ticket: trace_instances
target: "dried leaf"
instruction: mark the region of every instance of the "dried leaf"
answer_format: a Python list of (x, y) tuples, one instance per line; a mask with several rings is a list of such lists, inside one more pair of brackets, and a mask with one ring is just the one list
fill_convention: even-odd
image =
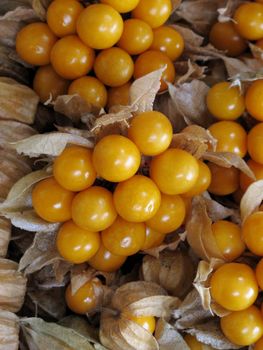
[(0, 77), (0, 118), (5, 119), (11, 119), (15, 120), (20, 121), (27, 124), (32, 124), (34, 121), (39, 100), (39, 98), (33, 90), (26, 86), (18, 83), (14, 80), (10, 78)]
[(39, 318), (33, 317), (35, 318), (22, 318), (20, 321), (20, 325), (27, 342), (28, 347), (31, 349), (46, 350), (46, 349), (59, 350), (94, 350), (93, 346), (86, 337), (72, 329), (61, 326), (55, 323), (49, 323)]
[(0, 309), (6, 310), (8, 311), (15, 312), (19, 311), (23, 304), (26, 290), (26, 286), (27, 280), (22, 274), (22, 273), (18, 271), (18, 264), (10, 260), (0, 258)]
[(0, 350), (18, 350), (19, 346), (19, 321), (18, 317), (14, 314), (8, 311), (0, 310)]
[(197, 256), (205, 260), (210, 260), (214, 258), (225, 260), (225, 259), (218, 247), (211, 228), (212, 222), (208, 215), (206, 203), (203, 197), (199, 196), (193, 197), (192, 203), (191, 214), (188, 219), (186, 225), (187, 236), (187, 240), (189, 244)]
[(146, 75), (134, 81), (130, 89), (130, 105), (135, 108), (133, 109), (138, 113), (152, 110), (155, 98), (159, 90), (161, 84), (161, 80), (162, 74), (165, 68), (160, 68), (162, 69), (157, 70)]
[(34, 240), (32, 244), (26, 251), (19, 263), (19, 271), (24, 271), (25, 275), (33, 273), (41, 269), (45, 266), (50, 265), (59, 260), (63, 260), (58, 253), (56, 249), (55, 243), (56, 233), (54, 232), (37, 232), (35, 236)]
[(176, 346), (176, 350), (190, 350), (190, 349), (184, 340), (182, 336), (173, 326), (168, 323), (163, 319), (159, 319), (156, 325), (155, 333), (155, 337), (157, 340), (159, 345), (159, 349), (162, 350), (175, 350), (175, 346)]
[(57, 132), (38, 135), (35, 135), (20, 141), (10, 144), (11, 148), (16, 150), (20, 154), (24, 154), (30, 157), (38, 157), (39, 155), (58, 156), (64, 149), (68, 144), (72, 144), (90, 148), (94, 147), (92, 142), (80, 136)]
[(244, 222), (248, 216), (252, 214), (255, 211), (257, 211), (263, 199), (263, 180), (259, 180), (251, 184), (246, 191), (241, 200), (240, 205), (240, 209), (242, 222)]
[(179, 297), (184, 297), (189, 291), (192, 285), (194, 277), (195, 271), (195, 267), (193, 262), (189, 255), (182, 251), (178, 250), (175, 252), (165, 252), (161, 253), (159, 259), (149, 256), (145, 256), (143, 260), (142, 267), (142, 276), (145, 281), (153, 282), (159, 284), (172, 295)]

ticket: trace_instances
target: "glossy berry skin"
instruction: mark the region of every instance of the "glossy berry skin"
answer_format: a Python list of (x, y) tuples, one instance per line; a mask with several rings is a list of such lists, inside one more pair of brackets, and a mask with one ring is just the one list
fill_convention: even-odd
[(80, 78), (73, 81), (69, 87), (68, 92), (69, 95), (79, 94), (87, 103), (95, 107), (102, 108), (104, 108), (107, 102), (107, 91), (105, 87), (99, 80), (94, 77), (89, 76), (85, 76)]
[(201, 194), (205, 191), (207, 190), (211, 183), (211, 172), (208, 166), (203, 162), (199, 160), (196, 161), (198, 161), (199, 169), (199, 174), (196, 182), (194, 186), (187, 192), (182, 195), (185, 197), (191, 198), (193, 197)]
[(132, 222), (144, 222), (148, 220), (155, 215), (158, 210), (160, 206), (161, 198), (160, 192), (155, 184), (152, 180), (147, 177), (140, 175), (136, 175), (131, 178), (118, 184), (113, 195), (115, 207), (118, 213), (124, 220)]
[(263, 123), (259, 123), (251, 129), (248, 134), (248, 140), (247, 138), (248, 144), (248, 152), (251, 158), (256, 162), (260, 164), (263, 164), (263, 146), (262, 148), (263, 142)]
[(247, 134), (245, 130), (239, 123), (232, 121), (221, 121), (211, 125), (208, 129), (214, 138), (217, 139), (216, 152), (229, 152), (234, 153), (238, 155), (242, 158), (246, 155), (247, 151)]
[(238, 225), (228, 221), (224, 220), (219, 220), (212, 224), (211, 229), (217, 245), (221, 253), (227, 261), (232, 261), (238, 258), (245, 250), (245, 245), (241, 237), (241, 230)]
[(138, 5), (139, 1), (140, 0), (124, 0), (126, 1), (120, 0), (100, 0), (101, 3), (107, 4), (113, 7), (117, 11), (120, 13), (126, 13), (131, 11)]
[(182, 194), (187, 192), (192, 189), (196, 182), (198, 178), (199, 174), (199, 166), (197, 160), (190, 154), (183, 150), (174, 148), (175, 149), (169, 149), (157, 156), (152, 159), (150, 166), (150, 176), (157, 185), (162, 193), (171, 195)]
[(141, 250), (145, 250), (157, 247), (161, 245), (164, 240), (166, 235), (162, 233), (158, 232), (147, 226), (146, 225), (146, 229), (145, 234), (146, 234), (144, 243), (142, 247), (141, 246)]
[(142, 223), (135, 223), (126, 221), (119, 217), (115, 221), (110, 227), (103, 231), (101, 235), (103, 244), (105, 248), (115, 255), (128, 256), (136, 254), (140, 250), (144, 243), (145, 239), (145, 225)]
[(209, 346), (198, 341), (197, 338), (189, 334), (188, 333), (185, 337), (184, 335), (184, 340), (187, 344), (190, 349), (191, 350), (213, 350), (213, 348)]
[(186, 213), (185, 203), (182, 198), (178, 195), (171, 195), (161, 194), (161, 203), (159, 208), (156, 214), (150, 219), (146, 222), (147, 226), (163, 234), (167, 234), (174, 231), (180, 227), (184, 221)]
[[(247, 162), (247, 164), (254, 174), (256, 178), (256, 180), (262, 180), (263, 178), (263, 164), (260, 164), (251, 159), (250, 158)], [(249, 186), (255, 181), (242, 172), (240, 172), (240, 186), (243, 191), (246, 191)]]
[(92, 150), (79, 146), (71, 146), (67, 148), (55, 159), (53, 169), (53, 174), (56, 180), (62, 187), (75, 192), (81, 191), (88, 188), (95, 182), (96, 176), (96, 172), (94, 167), (92, 163)]
[(155, 330), (156, 322), (154, 317), (152, 316), (137, 316), (130, 314), (129, 315), (125, 314), (126, 317), (130, 320), (136, 323), (145, 329), (150, 333), (153, 334)]
[(80, 264), (85, 262), (89, 259), (96, 254), (100, 246), (100, 236), (98, 232), (92, 232), (82, 229), (73, 223), (73, 221), (68, 221), (62, 225), (58, 232), (56, 239), (56, 244), (58, 251), (63, 258), (68, 261), (75, 264)]
[(233, 167), (227, 168), (219, 166), (213, 163), (208, 163), (209, 168), (211, 172), (212, 178), (211, 183), (208, 189), (209, 192), (216, 195), (222, 196), (231, 194), (235, 192), (239, 187), (239, 170)]
[(132, 17), (140, 19), (148, 23), (152, 28), (156, 28), (159, 27), (165, 23), (168, 19), (172, 11), (172, 5), (171, 0), (154, 0), (150, 1), (146, 0), (140, 0), (139, 4), (137, 6), (133, 11), (132, 13)]
[(213, 25), (210, 32), (209, 37), (210, 42), (216, 49), (221, 50), (226, 52), (228, 56), (236, 57), (243, 53), (247, 49), (247, 44), (245, 40), (241, 37), (236, 28), (233, 22), (229, 21), (230, 22), (218, 22)]
[(53, 32), (50, 29), (47, 24), (41, 22), (35, 22), (27, 25), (20, 30), (17, 35), (16, 40), (16, 50), (19, 56), (26, 62), (30, 64), (39, 66), (46, 65), (50, 63), (50, 53), (52, 48), (57, 40), (57, 38)]
[(263, 349), (263, 336), (261, 339), (260, 337), (260, 341), (259, 339), (255, 344), (253, 349), (255, 350), (259, 350)]
[(114, 272), (116, 271), (123, 265), (127, 258), (126, 256), (122, 256), (113, 254), (105, 248), (103, 244), (101, 243), (99, 250), (97, 252), (88, 262), (90, 266), (99, 271), (106, 272)]
[(258, 263), (256, 267), (255, 274), (256, 272), (256, 278), (259, 286), (262, 291), (263, 289), (263, 259), (261, 259)]
[(108, 181), (114, 182), (118, 182), (126, 180), (132, 177), (138, 171), (140, 164), (141, 158), (140, 153), (136, 145), (126, 137), (119, 135), (108, 135), (100, 140), (96, 145), (93, 152), (93, 163), (96, 170), (101, 177)]
[(124, 27), (122, 35), (117, 45), (117, 46), (121, 48), (131, 55), (137, 55), (149, 49), (152, 43), (153, 39), (153, 32), (151, 27), (145, 22), (141, 20), (137, 19), (129, 19), (124, 22)]
[(154, 71), (162, 68), (167, 66), (162, 74), (161, 85), (159, 92), (163, 91), (167, 89), (167, 85), (165, 81), (173, 83), (175, 79), (175, 69), (173, 63), (168, 56), (163, 53), (159, 51), (154, 50), (150, 50), (143, 53), (136, 59), (134, 67), (134, 78), (137, 79)]
[(123, 31), (123, 21), (121, 15), (112, 7), (108, 5), (102, 4), (94, 4), (88, 6), (81, 14), (78, 19), (77, 24), (77, 32), (81, 40), (87, 45), (92, 48), (100, 50), (109, 48), (113, 46), (117, 43), (121, 36)]
[(211, 291), (211, 295), (214, 301), (228, 310), (233, 311), (238, 311), (246, 309), (252, 305), (255, 301), (258, 295), (258, 287), (255, 274), (253, 270), (248, 265), (237, 263), (227, 263), (218, 268), (212, 275), (210, 282)]
[(127, 83), (131, 78), (133, 74), (134, 70), (134, 64), (131, 57), (128, 53), (121, 49), (116, 47), (101, 51), (98, 55), (95, 61), (94, 68), (95, 73), (98, 79), (103, 83), (111, 87), (118, 87), (123, 85)]
[(177, 60), (182, 54), (184, 50), (184, 40), (180, 33), (173, 28), (169, 26), (162, 26), (153, 30), (153, 42), (151, 46), (152, 51), (153, 50), (158, 50), (164, 53), (173, 61)]
[(72, 295), (71, 286), (72, 285), (68, 285), (67, 290), (66, 288), (65, 298), (67, 306), (75, 313), (80, 314), (85, 314), (94, 310), (95, 310), (98, 304), (101, 293), (101, 283), (98, 279), (94, 279), (87, 282), (81, 287), (77, 290), (75, 294)]
[(71, 205), (75, 194), (72, 192), (63, 188), (57, 183), (53, 177), (51, 177), (37, 183), (32, 192), (32, 197), (33, 207), (37, 214), (43, 219), (49, 222), (63, 222), (71, 219)]
[(245, 310), (233, 312), (226, 316), (222, 317), (220, 322), (222, 331), (227, 338), (233, 343), (237, 345), (243, 346), (247, 346), (252, 344), (258, 341), (262, 337), (263, 333), (263, 319), (259, 309), (254, 306), (252, 306)]
[(33, 86), (34, 91), (38, 94), (41, 102), (44, 103), (51, 98), (54, 100), (61, 95), (65, 95), (67, 92), (69, 84), (69, 81), (59, 76), (52, 67), (51, 65), (47, 65), (39, 67), (34, 77)]
[(263, 91), (262, 93), (263, 85), (263, 80), (257, 80), (253, 82), (252, 83), (246, 93), (245, 101), (246, 103), (246, 108), (250, 115), (254, 118), (259, 121), (263, 121), (263, 100), (262, 102), (263, 96)]
[(173, 135), (173, 130), (172, 125), (169, 119), (163, 114), (157, 111), (151, 111), (145, 112), (139, 114), (132, 119), (130, 126), (128, 130), (128, 136), (136, 145), (143, 155), (154, 156), (159, 154), (166, 150), (170, 145)]
[(94, 62), (95, 58), (95, 54), (94, 50), (84, 45), (78, 37), (74, 35), (70, 35), (63, 38), (57, 41), (53, 48), (51, 52), (51, 63), (55, 71), (61, 76), (66, 79), (73, 80), (85, 75), (92, 69)]
[(247, 218), (243, 224), (242, 229), (242, 236), (245, 243), (249, 250), (254, 254), (259, 256), (263, 256), (263, 212), (261, 211), (257, 211), (259, 212), (255, 212), (249, 216)]
[(233, 17), (235, 24), (237, 30), (242, 37), (248, 40), (257, 40), (263, 38), (263, 5), (258, 3), (254, 3), (250, 2), (251, 3), (246, 3), (239, 6), (235, 12)]
[(223, 120), (234, 120), (240, 117), (244, 113), (245, 109), (245, 101), (238, 87), (231, 87), (231, 84), (227, 82), (222, 82), (214, 85), (208, 92), (206, 100), (208, 109), (211, 114), (218, 119)]
[(129, 104), (129, 95), (131, 84), (130, 82), (118, 87), (113, 87), (108, 90), (108, 94), (107, 107), (108, 109), (114, 106), (120, 105), (124, 106)]
[(76, 34), (76, 23), (78, 18), (80, 14), (84, 9), (83, 5), (79, 1), (75, 0), (54, 0), (49, 6), (47, 12), (47, 23), (51, 30), (59, 37), (63, 37), (67, 35)]
[(113, 202), (112, 194), (104, 188), (96, 186), (93, 186), (84, 191), (83, 191), (76, 195), (73, 201), (72, 206), (72, 218), (75, 224), (84, 229), (96, 232), (103, 230), (112, 225), (115, 220), (117, 215)]

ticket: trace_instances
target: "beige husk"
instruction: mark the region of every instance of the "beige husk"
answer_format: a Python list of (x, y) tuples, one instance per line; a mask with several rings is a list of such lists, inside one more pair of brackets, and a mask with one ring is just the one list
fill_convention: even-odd
[(0, 310), (0, 350), (17, 350), (19, 346), (19, 318), (13, 313), (8, 311), (2, 310)]

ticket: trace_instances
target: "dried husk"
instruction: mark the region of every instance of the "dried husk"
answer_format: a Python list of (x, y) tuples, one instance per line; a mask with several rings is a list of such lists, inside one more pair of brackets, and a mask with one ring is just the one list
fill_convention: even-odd
[(158, 284), (162, 286), (168, 293), (174, 296), (181, 298), (185, 296), (189, 291), (191, 289), (195, 273), (195, 266), (193, 261), (187, 253), (181, 250), (178, 250), (174, 252), (165, 251), (161, 253), (159, 259), (155, 258), (151, 256), (144, 256), (141, 270), (142, 268), (142, 276), (145, 281), (153, 282)]
[(204, 198), (206, 205), (208, 215), (213, 222), (220, 221), (218, 220), (223, 220), (229, 217), (234, 217), (236, 221), (239, 221), (239, 212), (238, 210), (233, 208), (229, 208), (223, 205), (212, 199), (211, 198), (208, 192), (206, 192), (201, 196)]
[(8, 311), (2, 310), (0, 310), (0, 350), (18, 350), (19, 346), (19, 320), (17, 316), (13, 313)]
[(23, 275), (22, 273), (18, 271), (18, 264), (10, 260), (1, 258), (0, 261), (0, 309), (6, 310), (8, 311), (15, 312), (19, 311), (23, 304), (26, 290), (27, 279)]
[(243, 222), (245, 221), (247, 217), (253, 213), (255, 211), (257, 211), (263, 199), (263, 180), (259, 180), (251, 184), (246, 191), (241, 200), (240, 204), (240, 208), (241, 218)]
[(219, 15), (218, 18), (218, 22), (225, 23), (223, 22), (228, 22), (232, 20), (233, 20), (232, 17), (234, 14), (234, 13), (238, 6), (239, 6), (246, 1), (243, 0), (228, 0), (225, 5), (224, 7), (220, 8), (217, 9)]
[(185, 61), (175, 62), (175, 66), (177, 74), (175, 81), (176, 84), (182, 84), (188, 82), (189, 82), (194, 79), (202, 79), (206, 77), (205, 72), (207, 67), (203, 66), (204, 67), (199, 66), (197, 63), (193, 62), (190, 61), (192, 60), (189, 60)]
[(174, 350), (175, 348), (175, 343), (176, 345), (176, 349), (179, 350), (190, 350), (190, 349), (184, 340), (181, 334), (177, 331), (175, 327), (174, 327), (163, 319), (159, 319), (156, 325), (155, 334), (155, 336), (158, 342), (159, 346), (159, 350)]

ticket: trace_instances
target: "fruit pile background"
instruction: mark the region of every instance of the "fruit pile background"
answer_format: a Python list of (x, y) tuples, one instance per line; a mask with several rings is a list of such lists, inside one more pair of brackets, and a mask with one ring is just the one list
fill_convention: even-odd
[[(263, 2), (235, 0), (126, 0), (81, 1), (73, 0), (2, 0), (0, 12), (0, 317), (0, 350), (32, 349), (131, 350), (160, 350), (263, 349), (263, 210)], [(62, 26), (60, 21), (63, 13), (67, 19)]]

